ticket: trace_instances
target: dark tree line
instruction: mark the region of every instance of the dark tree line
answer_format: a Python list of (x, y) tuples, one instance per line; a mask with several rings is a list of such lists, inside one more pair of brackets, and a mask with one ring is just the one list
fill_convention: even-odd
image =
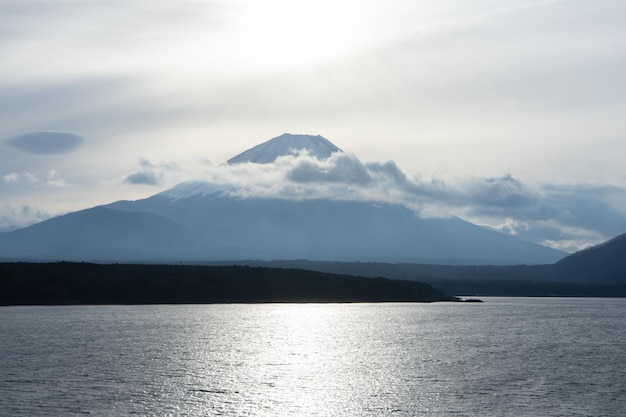
[(57, 304), (138, 304), (297, 302), (426, 302), (452, 300), (444, 292), (424, 283), (383, 278), (366, 278), (295, 269), (289, 269), (235, 266), (149, 265), (125, 264), (62, 263), (0, 263), (0, 305)]

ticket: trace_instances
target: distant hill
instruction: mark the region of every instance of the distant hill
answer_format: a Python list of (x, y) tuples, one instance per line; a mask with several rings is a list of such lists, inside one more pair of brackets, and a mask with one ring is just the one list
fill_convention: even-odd
[(566, 257), (555, 264), (553, 272), (555, 278), (566, 279), (571, 281), (588, 282), (617, 283), (626, 283), (626, 233), (618, 236), (604, 243), (578, 252)]
[(378, 276), (407, 280), (415, 280), (428, 283), (454, 295), (533, 296), (577, 296), (626, 297), (626, 233), (604, 243), (573, 254), (554, 264), (536, 265), (449, 265), (369, 262), (319, 262), (304, 260), (264, 262), (254, 261), (244, 261), (251, 265), (287, 268), (298, 268), (367, 277)]
[[(80, 263), (0, 263), (0, 304), (119, 303), (165, 303), (304, 301), (429, 301), (450, 299), (444, 294), (463, 296), (571, 296), (626, 297), (625, 239), (622, 235), (605, 243), (570, 256), (558, 263), (549, 265), (483, 266), (408, 264), (398, 264), (370, 262), (338, 262), (297, 260), (287, 261), (231, 261), (212, 266), (136, 265), (107, 265)], [(396, 278), (401, 281), (377, 278), (372, 281), (368, 277)]]

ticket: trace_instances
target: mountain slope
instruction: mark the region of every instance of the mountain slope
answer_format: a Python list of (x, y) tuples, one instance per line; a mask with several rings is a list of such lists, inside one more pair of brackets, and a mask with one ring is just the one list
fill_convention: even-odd
[(601, 281), (603, 282), (626, 283), (626, 233), (625, 233), (599, 245), (591, 247), (568, 256), (558, 262), (554, 266), (554, 272), (559, 278), (563, 279), (579, 281)]
[(164, 193), (139, 201), (122, 201), (65, 215), (7, 234), (0, 242), (1, 257), (16, 259), (106, 261), (130, 260), (139, 261), (201, 261), (255, 259), (302, 259), (335, 261), (400, 262), (454, 264), (489, 264), (552, 263), (564, 256), (560, 252), (479, 227), (457, 218), (439, 219), (421, 219), (404, 206), (351, 201), (315, 200), (296, 201), (262, 198), (239, 198), (217, 191), (181, 198), (181, 193), (173, 192), (174, 198)]
[(95, 207), (50, 219), (34, 225), (8, 233), (0, 239), (0, 257), (9, 258), (48, 260), (116, 260), (155, 259), (159, 256), (165, 256), (174, 251), (180, 253), (193, 250), (200, 238), (195, 233), (171, 220), (153, 213), (144, 213), (114, 210), (106, 207)]
[(444, 219), (422, 219), (402, 205), (320, 199), (308, 200), (286, 200), (271, 198), (243, 198), (231, 196), (208, 183), (204, 189), (200, 184), (182, 184), (186, 191), (193, 189), (196, 193), (187, 194), (175, 188), (144, 200), (116, 202), (108, 206), (117, 210), (144, 211), (170, 218), (190, 229), (215, 238), (211, 246), (229, 259), (240, 259), (251, 256), (257, 259), (303, 259), (357, 261), (413, 262), (467, 264), (552, 263), (565, 255), (561, 252), (479, 227), (455, 217)]

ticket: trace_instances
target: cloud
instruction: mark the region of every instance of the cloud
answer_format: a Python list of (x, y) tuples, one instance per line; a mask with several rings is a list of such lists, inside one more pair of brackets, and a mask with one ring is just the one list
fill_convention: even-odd
[(53, 169), (48, 174), (46, 178), (46, 185), (54, 187), (67, 187), (68, 185), (57, 170)]
[(45, 174), (26, 172), (21, 173), (12, 172), (3, 176), (4, 181), (6, 184), (20, 187), (39, 187), (62, 188), (68, 187), (70, 186), (61, 175), (61, 174), (57, 169), (52, 169)]
[(30, 205), (19, 205), (5, 204), (0, 206), (0, 230), (5, 232), (13, 230), (33, 224), (47, 219), (51, 217), (47, 212)]
[(506, 218), (504, 223), (498, 224), (494, 226), (488, 225), (484, 225), (486, 226), (502, 232), (508, 234), (514, 235), (518, 235), (520, 229), (528, 231), (529, 227), (528, 223), (522, 222), (522, 221), (510, 218)]
[(17, 182), (19, 179), (19, 174), (15, 173), (16, 172), (12, 172), (3, 176), (4, 182), (7, 183)]
[[(615, 186), (574, 183), (570, 184), (529, 184), (510, 174), (498, 176), (452, 179), (408, 175), (393, 162), (363, 162), (352, 154), (337, 153), (322, 161), (305, 153), (280, 157), (273, 164), (255, 164), (217, 165), (198, 157), (193, 163), (180, 166), (178, 162), (139, 158), (133, 171), (113, 182), (135, 185), (162, 186), (190, 178), (203, 179), (230, 194), (242, 198), (257, 197), (291, 199), (327, 199), (384, 202), (406, 205), (422, 217), (441, 217), (456, 216), (491, 229), (559, 249), (574, 251), (610, 238), (626, 231), (626, 189)], [(51, 169), (47, 173), (10, 171), (4, 175), (2, 185), (6, 188), (41, 188), (70, 187), (57, 169)]]
[(178, 170), (181, 168), (176, 162), (170, 161), (164, 161), (154, 162), (146, 158), (140, 158), (139, 163), (143, 168), (150, 169), (156, 169), (169, 171)]
[(163, 180), (163, 176), (156, 173), (152, 171), (139, 171), (128, 175), (124, 180), (126, 183), (133, 184), (158, 185), (162, 184)]
[(68, 152), (76, 149), (84, 142), (84, 138), (75, 134), (64, 132), (50, 132), (42, 131), (40, 132), (33, 132), (25, 133), (5, 139), (5, 142), (8, 146), (26, 153), (43, 155), (48, 154), (56, 154)]
[(360, 185), (365, 185), (371, 182), (372, 178), (368, 172), (367, 168), (354, 156), (345, 154), (340, 154), (334, 158), (323, 161), (312, 158), (301, 159), (300, 163), (292, 167), (287, 173), (287, 179), (299, 183), (342, 183)]
[[(280, 157), (272, 164), (216, 164), (198, 159), (195, 164), (184, 164), (184, 168), (176, 162), (142, 158), (137, 159), (135, 170), (114, 182), (155, 187), (175, 183), (186, 178), (201, 178), (234, 196), (243, 198), (256, 197), (291, 199), (327, 199), (383, 202), (406, 205), (421, 217), (440, 217), (457, 216), (479, 225), (526, 240), (565, 250), (574, 251), (610, 238), (626, 231), (625, 189), (615, 186), (587, 184), (529, 184), (509, 173), (498, 176), (452, 179), (408, 175), (392, 161), (380, 162), (363, 162), (350, 153), (337, 153), (322, 161), (305, 153)], [(57, 169), (51, 169), (45, 174), (34, 172), (8, 172), (3, 177), (3, 187), (40, 188), (70, 187)]]
[(167, 173), (171, 171), (177, 171), (181, 168), (174, 162), (154, 162), (146, 158), (140, 158), (139, 163), (141, 169), (126, 176), (123, 180), (125, 183), (137, 185), (149, 185), (156, 186), (161, 185), (165, 182)]
[(209, 166), (205, 173), (205, 178), (233, 195), (244, 197), (260, 197), (294, 199), (309, 199), (322, 198), (396, 203), (405, 205), (423, 217), (436, 217), (457, 216), (492, 229), (527, 240), (570, 251), (581, 249), (592, 243), (597, 243), (626, 231), (626, 210), (620, 198), (626, 191), (620, 187), (583, 184), (527, 184), (510, 174), (494, 177), (466, 179), (448, 182), (440, 178), (424, 179), (418, 176), (410, 178), (392, 162), (362, 162), (353, 155), (337, 153), (325, 160), (319, 160), (307, 154), (285, 156), (277, 159), (274, 164), (248, 164)]
[(537, 203), (537, 199), (529, 189), (520, 181), (514, 178), (509, 174), (499, 177), (486, 178), (469, 183), (466, 189), (466, 194), (469, 201), (477, 206), (484, 207), (490, 210), (495, 210), (500, 211), (512, 208), (527, 207)]

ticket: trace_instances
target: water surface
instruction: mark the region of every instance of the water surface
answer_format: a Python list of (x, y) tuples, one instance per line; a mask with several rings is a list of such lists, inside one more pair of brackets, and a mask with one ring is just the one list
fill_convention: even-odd
[(486, 303), (384, 304), (285, 304), (28, 307), (0, 307), (0, 414), (33, 416), (72, 415), (123, 416), (129, 415), (328, 416), (621, 416), (626, 408), (626, 299), (486, 298)]

